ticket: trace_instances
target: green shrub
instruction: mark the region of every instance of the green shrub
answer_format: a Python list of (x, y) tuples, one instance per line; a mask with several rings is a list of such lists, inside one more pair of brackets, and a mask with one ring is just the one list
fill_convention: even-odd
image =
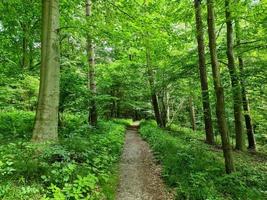
[(29, 139), (31, 136), (33, 125), (35, 113), (33, 112), (19, 111), (13, 110), (15, 111), (4, 112), (0, 112), (0, 135), (2, 135), (4, 141), (5, 140), (11, 140), (19, 138)]
[(146, 139), (152, 148), (156, 158), (161, 162), (163, 169), (163, 177), (168, 185), (176, 188), (177, 194), (177, 199), (190, 199), (194, 200), (209, 199), (247, 199), (251, 200), (258, 199), (265, 199), (267, 184), (267, 176), (266, 171), (263, 171), (250, 164), (251, 162), (245, 159), (245, 155), (243, 155), (242, 160), (237, 160), (237, 172), (227, 176), (224, 171), (224, 162), (221, 151), (216, 150), (216, 151), (199, 139), (201, 134), (203, 137), (203, 133), (190, 131), (190, 129), (175, 127), (175, 131), (168, 131), (159, 129), (153, 121), (141, 122), (140, 135)]
[(65, 114), (61, 114), (61, 119), (59, 133), (61, 138), (66, 138), (76, 136), (82, 136), (87, 135), (88, 129), (87, 117), (86, 114), (80, 113), (82, 114), (76, 115), (69, 113), (63, 113)]
[(133, 120), (131, 119), (120, 119), (117, 118), (112, 120), (114, 123), (120, 124), (126, 126), (130, 126), (132, 124)]
[[(115, 196), (115, 189), (114, 185), (108, 185), (109, 183), (116, 184), (114, 174), (122, 149), (124, 141), (125, 126), (119, 123), (100, 121), (97, 129), (85, 128), (84, 124), (87, 124), (86, 119), (81, 121), (77, 119), (85, 119), (81, 116), (73, 116), (69, 115), (65, 125), (69, 131), (73, 129), (74, 133), (65, 131), (66, 136), (61, 138), (58, 144), (43, 144), (43, 145), (20, 141), (0, 145), (0, 199), (19, 199), (33, 199), (42, 196), (46, 199), (97, 199), (107, 196)], [(38, 189), (30, 190), (31, 186)], [(5, 182), (9, 179), (10, 183)]]
[(39, 80), (37, 77), (24, 74), (25, 73), (19, 73), (18, 77), (14, 78), (14, 76), (12, 75), (13, 78), (7, 77), (4, 76), (6, 75), (1, 74), (0, 83), (0, 109), (7, 110), (13, 109), (26, 110), (35, 110), (37, 102), (39, 84)]

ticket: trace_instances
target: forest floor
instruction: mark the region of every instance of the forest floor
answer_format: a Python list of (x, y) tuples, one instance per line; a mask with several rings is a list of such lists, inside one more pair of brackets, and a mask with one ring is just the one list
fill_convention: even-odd
[(160, 176), (161, 172), (161, 168), (156, 164), (151, 151), (148, 144), (144, 141), (141, 138), (138, 134), (138, 125), (134, 125), (129, 127), (126, 133), (126, 138), (122, 157), (120, 165), (120, 181), (117, 193), (117, 200), (169, 200), (173, 199), (171, 194), (167, 190)]

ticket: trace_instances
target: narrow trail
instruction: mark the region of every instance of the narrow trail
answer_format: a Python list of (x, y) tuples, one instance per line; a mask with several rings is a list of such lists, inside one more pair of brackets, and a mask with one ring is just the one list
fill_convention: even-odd
[(172, 200), (171, 195), (166, 191), (165, 186), (163, 182), (160, 177), (160, 167), (155, 164), (153, 160), (153, 156), (151, 152), (147, 143), (141, 139), (141, 137), (137, 134), (138, 130), (137, 126), (133, 126), (127, 129), (126, 135), (126, 139), (123, 152), (122, 159), (120, 165), (120, 182), (117, 193), (117, 200)]

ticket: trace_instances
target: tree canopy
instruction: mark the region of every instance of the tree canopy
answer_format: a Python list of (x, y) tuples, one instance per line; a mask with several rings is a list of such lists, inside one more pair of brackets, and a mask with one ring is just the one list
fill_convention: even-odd
[[(95, 135), (88, 143), (97, 141), (97, 133), (102, 132), (116, 134), (111, 140), (121, 148), (123, 141), (123, 125), (128, 124), (122, 119), (145, 120), (155, 120), (159, 128), (155, 128), (155, 135), (164, 140), (158, 133), (163, 129), (173, 133), (176, 126), (185, 127), (200, 135), (211, 148), (222, 147), (226, 173), (231, 174), (239, 170), (237, 166), (240, 160), (236, 159), (236, 151), (260, 154), (266, 159), (267, 125), (267, 67), (267, 0), (261, 0), (176, 0), (83, 0), (45, 0), (41, 1), (27, 0), (0, 0), (0, 145), (6, 145), (21, 140), (31, 146), (45, 142), (59, 145), (67, 139)], [(141, 134), (153, 147), (155, 143), (145, 128)], [(95, 146), (95, 151), (102, 145), (110, 145), (105, 141), (100, 140), (99, 144)], [(103, 171), (104, 175), (115, 161), (105, 166)], [(144, 122), (144, 127), (150, 130), (153, 123)], [(119, 150), (112, 150), (114, 157), (119, 158)], [(2, 162), (0, 158), (0, 173), (2, 173)], [(118, 133), (112, 132), (109, 127), (113, 127)], [(65, 144), (67, 151), (71, 151), (69, 145)], [(106, 150), (102, 149), (103, 154), (109, 154)], [(184, 139), (175, 142), (188, 142)], [(0, 199), (2, 185), (0, 180)], [(160, 151), (157, 146), (154, 151)]]

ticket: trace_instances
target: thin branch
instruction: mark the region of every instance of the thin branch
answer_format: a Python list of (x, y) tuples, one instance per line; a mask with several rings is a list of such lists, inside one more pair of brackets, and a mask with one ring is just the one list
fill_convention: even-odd
[(228, 66), (228, 64), (223, 61), (219, 60), (218, 61), (218, 62), (225, 65), (226, 66)]
[(216, 35), (217, 35), (216, 37), (216, 41), (220, 35), (221, 32), (223, 28), (225, 23), (222, 23), (219, 30), (218, 31)]
[(118, 6), (108, 0), (107, 1), (107, 2), (117, 9), (124, 14), (133, 20), (135, 20), (135, 18), (123, 10)]
[(240, 43), (235, 45), (235, 47), (242, 46), (243, 45), (250, 44), (262, 41), (263, 40), (256, 40), (252, 41), (242, 42)]

